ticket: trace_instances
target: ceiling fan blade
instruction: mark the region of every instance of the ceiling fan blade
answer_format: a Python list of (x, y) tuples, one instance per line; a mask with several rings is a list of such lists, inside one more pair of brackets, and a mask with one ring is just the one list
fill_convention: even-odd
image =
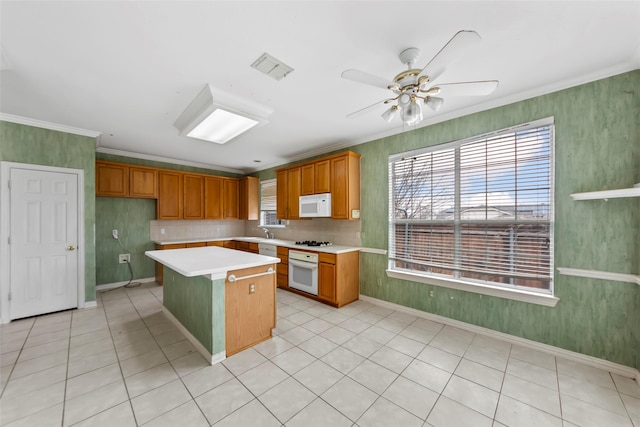
[(359, 70), (354, 69), (350, 69), (345, 71), (341, 74), (342, 78), (365, 84), (370, 85), (381, 88), (386, 90), (392, 82), (388, 80)]
[(486, 81), (459, 82), (453, 83), (445, 83), (436, 85), (440, 90), (439, 95), (444, 97), (451, 96), (482, 96), (492, 94), (498, 86), (499, 82), (496, 80), (490, 80)]
[(421, 75), (427, 75), (432, 82), (437, 79), (445, 70), (446, 66), (450, 65), (463, 56), (465, 50), (480, 40), (480, 36), (475, 31), (463, 30), (456, 33), (432, 59), (422, 70)]
[(386, 100), (382, 100), (366, 107), (346, 115), (347, 118), (351, 119), (360, 117), (372, 111), (377, 107), (384, 105)]

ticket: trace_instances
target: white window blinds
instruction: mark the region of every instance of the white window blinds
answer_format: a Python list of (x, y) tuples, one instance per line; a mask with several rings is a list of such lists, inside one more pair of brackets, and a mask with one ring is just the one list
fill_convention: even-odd
[(276, 211), (276, 179), (267, 180), (261, 181), (261, 211)]
[(406, 270), (425, 275), (444, 275), (472, 283), (487, 283), (510, 287), (520, 287), (552, 293), (553, 192), (552, 181), (553, 125), (551, 119), (461, 141), (392, 157), (389, 162), (390, 214), (389, 253), (390, 269)]

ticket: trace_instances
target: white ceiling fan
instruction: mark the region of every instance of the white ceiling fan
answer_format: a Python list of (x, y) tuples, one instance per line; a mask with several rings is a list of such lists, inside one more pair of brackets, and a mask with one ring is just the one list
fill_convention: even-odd
[(476, 81), (434, 84), (435, 80), (441, 76), (447, 67), (461, 57), (468, 48), (480, 40), (480, 36), (474, 31), (463, 30), (456, 33), (432, 59), (423, 69), (413, 68), (420, 53), (419, 49), (413, 47), (403, 50), (398, 57), (402, 63), (407, 65), (408, 69), (395, 76), (391, 81), (359, 70), (351, 69), (342, 72), (342, 78), (393, 91), (393, 97), (376, 103), (347, 115), (348, 118), (358, 117), (382, 104), (393, 104), (381, 115), (389, 123), (398, 112), (406, 125), (414, 125), (423, 120), (422, 103), (428, 106), (436, 112), (443, 104), (444, 98), (435, 95), (448, 96), (479, 96), (491, 94), (498, 86), (498, 80)]

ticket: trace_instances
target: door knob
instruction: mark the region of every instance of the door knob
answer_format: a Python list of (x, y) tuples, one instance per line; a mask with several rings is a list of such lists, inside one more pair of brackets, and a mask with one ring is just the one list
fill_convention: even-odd
[(75, 250), (75, 247), (71, 245), (67, 247), (68, 252), (69, 251), (71, 251)]

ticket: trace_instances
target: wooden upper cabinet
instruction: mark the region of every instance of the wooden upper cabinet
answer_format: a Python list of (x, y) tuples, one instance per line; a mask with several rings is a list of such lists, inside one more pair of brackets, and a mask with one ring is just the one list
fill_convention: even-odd
[(204, 177), (200, 175), (183, 174), (183, 219), (204, 219)]
[(331, 159), (331, 183), (332, 205), (332, 218), (337, 219), (355, 219), (359, 218), (360, 202), (360, 156), (354, 153), (348, 152), (345, 154)]
[(301, 171), (299, 167), (288, 169), (287, 174), (287, 188), (288, 210), (288, 219), (299, 219), (299, 198), (301, 194)]
[(238, 204), (238, 180), (234, 178), (223, 178), (223, 219), (239, 219)]
[(139, 167), (131, 165), (129, 168), (129, 196), (136, 198), (157, 198), (158, 196), (157, 168)]
[(301, 195), (311, 195), (315, 193), (315, 163), (305, 165), (300, 168), (301, 180), (301, 189), (300, 191)]
[(239, 219), (246, 220), (258, 220), (260, 213), (260, 194), (259, 179), (255, 177), (244, 177), (239, 180)]
[(179, 172), (165, 171), (158, 171), (158, 182), (159, 190), (157, 206), (157, 219), (183, 219), (183, 174)]
[(315, 193), (318, 194), (323, 193), (327, 193), (331, 192), (330, 180), (331, 174), (330, 170), (331, 160), (322, 160), (315, 163), (314, 171), (314, 175)]
[(127, 197), (129, 193), (129, 171), (126, 165), (108, 162), (96, 161), (96, 196)]
[(288, 175), (287, 170), (281, 170), (276, 172), (276, 215), (277, 219), (283, 220), (288, 218), (288, 182), (287, 177)]
[(204, 177), (204, 189), (205, 219), (223, 219), (223, 178), (211, 176)]

